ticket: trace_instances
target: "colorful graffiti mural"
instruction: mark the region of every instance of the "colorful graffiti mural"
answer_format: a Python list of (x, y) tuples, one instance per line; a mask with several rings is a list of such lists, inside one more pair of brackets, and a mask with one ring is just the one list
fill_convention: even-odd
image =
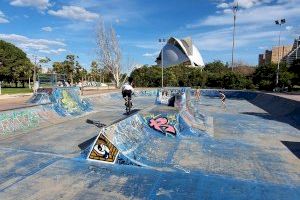
[(100, 161), (114, 164), (116, 162), (119, 152), (117, 148), (103, 135), (103, 132), (101, 132), (95, 142), (88, 156), (88, 160), (96, 161)]
[(0, 116), (0, 132), (1, 134), (5, 134), (13, 132), (17, 130), (25, 130), (38, 126), (39, 122), (39, 117), (37, 112), (36, 111), (28, 110), (16, 110), (16, 111), (1, 113)]
[(78, 103), (76, 102), (66, 90), (63, 90), (61, 93), (61, 99), (60, 99), (62, 107), (68, 112), (70, 113), (79, 112), (80, 110)]
[(19, 131), (23, 131), (23, 132), (39, 127), (43, 122), (50, 123), (48, 122), (53, 122), (59, 120), (59, 116), (51, 109), (51, 106), (47, 106), (46, 105), (42, 106), (39, 106), (26, 108), (2, 112), (0, 114), (0, 135), (3, 134), (8, 134), (13, 133)]
[(79, 89), (74, 87), (72, 88), (55, 88), (53, 91), (51, 98), (54, 103), (54, 108), (56, 112), (62, 116), (71, 115), (78, 115), (84, 112), (89, 111), (91, 110), (91, 106), (88, 102), (81, 99), (78, 94), (79, 94)]
[(155, 130), (161, 132), (165, 134), (169, 134), (167, 133), (174, 135), (172, 136), (176, 136), (176, 130), (173, 125), (168, 124), (168, 119), (164, 117), (157, 117), (159, 118), (151, 119), (149, 121), (149, 126)]
[(177, 119), (176, 113), (170, 113), (162, 111), (158, 113), (158, 112), (149, 113), (145, 115), (143, 115), (143, 118), (144, 122), (146, 125), (154, 130), (164, 134), (164, 135), (171, 136), (176, 136), (177, 134), (176, 127), (175, 129), (178, 120)]

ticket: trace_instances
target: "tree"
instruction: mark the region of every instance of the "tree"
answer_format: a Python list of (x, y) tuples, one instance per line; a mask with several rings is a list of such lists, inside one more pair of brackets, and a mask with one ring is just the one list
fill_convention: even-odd
[(76, 64), (74, 72), (74, 81), (76, 82), (83, 81), (84, 78), (87, 74), (87, 70), (82, 67), (79, 63), (80, 62), (76, 61)]
[(94, 81), (97, 81), (97, 77), (99, 77), (100, 73), (99, 72), (98, 63), (96, 61), (92, 61), (90, 68), (91, 68), (91, 73), (90, 73)]
[(221, 74), (229, 71), (229, 68), (220, 61), (218, 60), (216, 61), (214, 61), (210, 63), (207, 63), (204, 68), (205, 71), (212, 73), (216, 73)]
[(77, 57), (78, 59), (78, 56), (72, 55), (67, 55), (66, 58), (67, 59), (63, 62), (65, 70), (67, 73), (68, 78), (70, 81), (71, 85), (73, 85), (73, 78), (75, 66), (76, 60)]
[(66, 74), (66, 72), (65, 67), (63, 62), (53, 62), (52, 68), (53, 66), (53, 71), (58, 74)]
[(120, 87), (121, 75), (121, 53), (118, 41), (116, 36), (115, 31), (112, 26), (108, 31), (105, 30), (104, 23), (105, 22), (101, 21), (98, 26), (96, 34), (97, 52), (99, 63), (112, 74), (116, 87)]
[(293, 79), (292, 77), (291, 82), (292, 86), (296, 85), (300, 85), (300, 59), (295, 59), (297, 60), (294, 60), (292, 64), (288, 70), (289, 72), (293, 74)]
[[(264, 65), (257, 67), (254, 74), (253, 75), (253, 82), (260, 88), (258, 89), (267, 90), (272, 90), (277, 86), (275, 80), (276, 80), (277, 64), (271, 63), (273, 64)], [(288, 74), (288, 69), (285, 63), (280, 63), (279, 79), (278, 86), (281, 87), (291, 87), (292, 84), (291, 80), (293, 79), (293, 74), (289, 73)]]
[(32, 74), (31, 73), (33, 66), (29, 59), (28, 60), (27, 56), (21, 49), (10, 43), (0, 40), (0, 60), (1, 64), (0, 71), (0, 79), (9, 82), (13, 82), (17, 85), (18, 81), (24, 81), (24, 79), (30, 78)]

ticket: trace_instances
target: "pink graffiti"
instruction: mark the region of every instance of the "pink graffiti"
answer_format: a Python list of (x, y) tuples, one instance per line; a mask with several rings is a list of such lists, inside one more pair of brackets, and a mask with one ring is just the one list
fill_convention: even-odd
[(150, 119), (149, 124), (149, 126), (156, 130), (161, 132), (164, 133), (170, 133), (174, 135), (176, 135), (176, 131), (174, 127), (173, 126), (168, 124), (168, 119), (164, 117), (160, 117), (155, 119)]

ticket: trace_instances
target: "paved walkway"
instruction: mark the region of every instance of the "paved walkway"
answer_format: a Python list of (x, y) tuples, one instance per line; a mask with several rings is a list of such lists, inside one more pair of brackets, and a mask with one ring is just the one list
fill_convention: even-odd
[(278, 96), (289, 99), (297, 101), (300, 101), (300, 94), (293, 94), (279, 93), (267, 93), (269, 94)]

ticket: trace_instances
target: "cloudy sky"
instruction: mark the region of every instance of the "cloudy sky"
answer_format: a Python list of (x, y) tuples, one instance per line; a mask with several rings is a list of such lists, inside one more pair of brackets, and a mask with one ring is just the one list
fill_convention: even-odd
[[(231, 60), (232, 30), (232, 24), (233, 20), (231, 8), (234, 3), (232, 0), (172, 0), (89, 0), (0, 0), (0, 39), (14, 43), (30, 55), (34, 54), (42, 57), (47, 56), (53, 61), (62, 61), (67, 54), (77, 54), (83, 67), (89, 68), (91, 61), (96, 58), (95, 47), (95, 28), (101, 17), (108, 26), (113, 26), (116, 30), (123, 54), (124, 60), (129, 58), (138, 64), (153, 64), (161, 46), (158, 42), (158, 38), (167, 38), (171, 36), (182, 38), (190, 35), (199, 49), (205, 62), (208, 62), (219, 59), (225, 62)], [(253, 65), (257, 65), (257, 57), (259, 53), (277, 44), (279, 29), (274, 23), (275, 19), (285, 18), (287, 22), (282, 29), (282, 43), (291, 44), (295, 38), (300, 36), (300, 0), (238, 0), (240, 8), (237, 15), (236, 52), (236, 59)]]

